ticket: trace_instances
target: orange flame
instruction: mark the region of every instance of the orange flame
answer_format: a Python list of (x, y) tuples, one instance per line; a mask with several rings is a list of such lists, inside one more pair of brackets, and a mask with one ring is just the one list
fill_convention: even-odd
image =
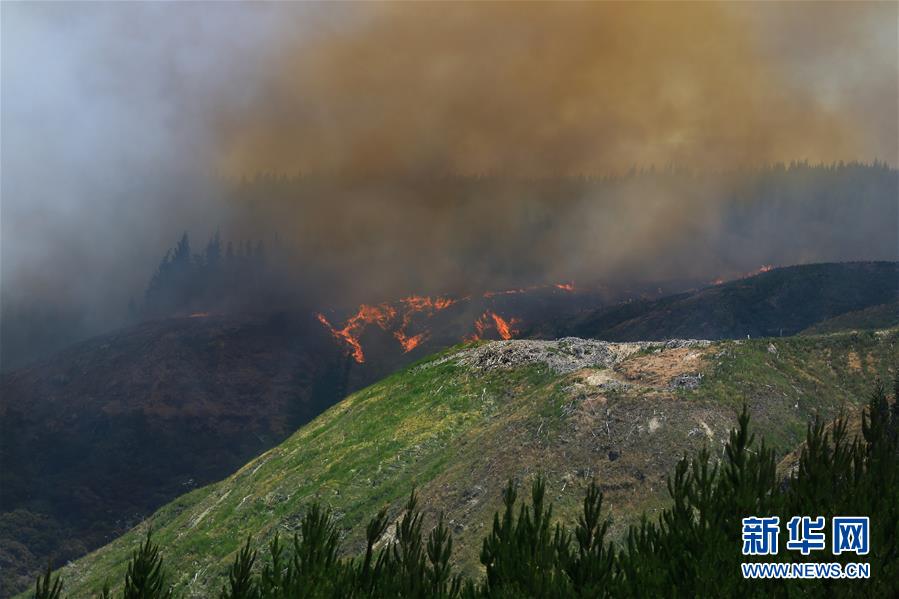
[(511, 339), (514, 335), (518, 333), (518, 330), (512, 328), (517, 322), (517, 320), (513, 318), (507, 321), (495, 313), (490, 313), (491, 316), (495, 324), (496, 329), (501, 338), (505, 340)]
[(394, 332), (394, 336), (403, 348), (404, 353), (408, 353), (421, 344), (428, 335), (427, 331), (411, 336), (405, 332), (411, 324), (412, 316), (416, 313), (425, 312), (429, 318), (435, 313), (450, 307), (460, 301), (444, 297), (417, 296), (412, 295), (399, 300), (407, 308), (403, 315), (402, 324), (399, 330)]
[(321, 323), (327, 328), (336, 339), (342, 340), (351, 346), (351, 352), (357, 363), (364, 363), (365, 359), (361, 345), (349, 332), (346, 328), (339, 330), (332, 326), (323, 314), (319, 313), (315, 315)]
[(533, 285), (528, 287), (503, 290), (497, 290), (487, 291), (482, 294), (483, 298), (488, 298), (505, 295), (513, 295), (527, 293), (532, 291), (550, 288), (556, 288), (564, 291), (571, 292), (577, 291), (573, 282), (567, 283), (557, 283), (550, 285)]
[(504, 295), (509, 295), (525, 293), (530, 290), (536, 287), (532, 287), (528, 288), (513, 289), (497, 291), (488, 291), (483, 293), (483, 298), (490, 298), (495, 296)]
[(514, 318), (507, 320), (492, 311), (485, 311), (474, 323), (475, 332), (465, 339), (469, 341), (474, 341), (482, 339), (487, 330), (494, 328), (502, 340), (508, 340), (513, 338), (520, 331), (513, 327), (520, 323), (520, 319)]
[[(766, 264), (761, 266), (757, 269), (753, 271), (745, 273), (735, 278), (734, 280), (743, 279), (749, 278), (760, 274), (768, 272), (774, 269), (774, 265), (770, 264)], [(720, 285), (727, 281), (721, 277), (719, 277), (710, 283), (713, 285)]]
[(205, 318), (210, 316), (210, 312), (195, 312), (188, 315), (188, 318)]
[(467, 338), (467, 340), (474, 341), (481, 339), (484, 335), (489, 325), (490, 324), (486, 321), (487, 313), (479, 317), (474, 323), (475, 332), (471, 336)]
[(408, 336), (402, 331), (394, 331), (394, 336), (403, 348), (404, 353), (408, 353), (417, 347), (427, 336), (427, 331), (413, 336)]
[[(470, 300), (471, 296), (455, 299), (443, 296), (426, 296), (410, 295), (392, 303), (383, 303), (375, 305), (362, 304), (354, 315), (348, 318), (339, 328), (331, 324), (322, 313), (316, 314), (317, 319), (326, 327), (334, 338), (347, 344), (350, 353), (357, 363), (365, 363), (365, 356), (361, 342), (361, 337), (367, 327), (373, 325), (390, 332), (405, 354), (420, 346), (431, 334), (426, 330), (414, 334), (410, 332), (415, 314), (423, 314), (429, 319), (435, 314), (456, 304)], [(493, 329), (502, 340), (511, 339), (520, 332), (516, 327), (521, 321), (516, 318), (506, 319), (494, 312), (487, 310), (474, 323), (474, 333), (464, 339), (475, 340), (482, 339), (488, 330)], [(489, 298), (496, 296), (520, 294), (542, 289), (557, 289), (567, 292), (576, 292), (574, 282), (548, 285), (537, 285), (523, 288), (483, 292), (482, 297)]]
[(411, 295), (399, 301), (411, 312), (427, 312), (431, 313), (443, 310), (457, 303), (459, 300), (443, 297), (432, 298), (429, 296), (419, 296)]
[[(398, 315), (398, 309), (386, 302), (376, 305), (362, 304), (354, 315), (345, 321), (343, 327), (339, 329), (332, 325), (323, 314), (316, 314), (317, 318), (331, 333), (335, 338), (344, 342), (350, 347), (351, 354), (358, 363), (365, 363), (365, 357), (360, 338), (367, 326), (375, 325), (387, 332), (396, 322)], [(459, 301), (451, 298), (411, 295), (398, 301), (402, 308), (402, 314), (399, 325), (392, 335), (399, 342), (404, 352), (409, 352), (421, 344), (429, 336), (427, 331), (413, 335), (406, 333), (411, 324), (413, 315), (417, 313), (425, 313), (429, 318), (435, 313), (450, 307)]]
[(376, 306), (362, 304), (356, 314), (349, 318), (342, 329), (338, 329), (330, 324), (326, 317), (320, 313), (316, 315), (318, 319), (331, 333), (334, 337), (347, 343), (351, 348), (351, 352), (355, 360), (359, 363), (365, 363), (365, 357), (359, 339), (359, 337), (368, 324), (374, 324), (387, 331), (391, 321), (396, 317), (396, 310), (388, 304), (383, 304)]

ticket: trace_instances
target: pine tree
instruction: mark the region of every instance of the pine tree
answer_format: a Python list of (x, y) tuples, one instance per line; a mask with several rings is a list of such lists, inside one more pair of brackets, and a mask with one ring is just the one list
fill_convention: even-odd
[(189, 265), (192, 258), (190, 241), (188, 233), (184, 232), (173, 252), (171, 262), (178, 267)]
[(425, 570), (426, 583), (425, 590), (430, 597), (439, 598), (455, 597), (460, 594), (462, 579), (458, 576), (453, 576), (450, 561), (453, 546), (452, 537), (444, 521), (444, 515), (441, 511), (438, 517), (437, 524), (429, 535), (427, 546), (427, 553), (428, 563)]
[(206, 246), (204, 257), (204, 262), (206, 267), (212, 270), (218, 269), (222, 256), (222, 244), (220, 234), (221, 233), (217, 230)]
[(173, 595), (167, 584), (163, 561), (158, 548), (152, 541), (151, 533), (149, 530), (145, 540), (138, 550), (133, 553), (132, 558), (127, 568), (123, 597), (125, 599), (168, 599)]
[(376, 559), (374, 555), (374, 546), (381, 539), (389, 524), (387, 509), (383, 508), (368, 524), (366, 530), (366, 550), (362, 560), (354, 571), (355, 588), (369, 594), (372, 592), (374, 583), (381, 575), (387, 554), (384, 550), (380, 551)]
[(277, 532), (269, 544), (270, 563), (267, 563), (263, 568), (260, 579), (261, 595), (267, 599), (272, 599), (283, 596), (286, 591), (286, 565), (284, 561), (284, 551), (280, 541), (280, 537)]
[(48, 562), (46, 573), (42, 576), (39, 576), (36, 582), (34, 599), (61, 599), (62, 582), (59, 576), (51, 580), (52, 573), (51, 564)]
[(570, 588), (562, 570), (559, 557), (570, 541), (568, 534), (559, 524), (552, 528), (552, 506), (545, 506), (545, 479), (539, 475), (532, 485), (531, 506), (521, 505), (516, 519), (514, 514), (517, 492), (516, 487), (511, 480), (503, 493), (504, 513), (501, 521), (496, 513), (491, 534), (484, 540), (481, 553), (481, 563), (485, 566), (487, 575), (483, 591), (489, 595), (499, 594), (504, 596), (547, 597), (570, 595)]
[(406, 504), (403, 518), (395, 525), (395, 541), (392, 546), (392, 556), (391, 563), (398, 591), (401, 596), (412, 597), (422, 596), (425, 588), (425, 558), (422, 542), (421, 532), (423, 516), (417, 509), (417, 497), (413, 489)]
[(236, 556), (234, 562), (228, 572), (228, 586), (222, 589), (219, 599), (260, 599), (259, 587), (256, 578), (253, 573), (253, 566), (257, 557), (257, 552), (250, 547), (251, 540), (248, 536), (246, 543)]
[(583, 504), (583, 512), (580, 516), (574, 534), (577, 545), (577, 553), (573, 556), (567, 546), (562, 548), (562, 563), (566, 573), (570, 579), (575, 593), (583, 597), (600, 597), (609, 595), (613, 584), (615, 555), (614, 548), (605, 541), (611, 521), (607, 518), (600, 523), (600, 516), (602, 508), (603, 495), (595, 481), (592, 481), (585, 496)]

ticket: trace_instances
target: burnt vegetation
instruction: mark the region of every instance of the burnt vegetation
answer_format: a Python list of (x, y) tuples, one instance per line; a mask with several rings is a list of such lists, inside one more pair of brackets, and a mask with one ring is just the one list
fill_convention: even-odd
[[(426, 536), (423, 516), (414, 491), (392, 527), (385, 508), (366, 527), (366, 551), (357, 557), (341, 557), (341, 531), (331, 511), (317, 503), (310, 504), (292, 541), (285, 544), (276, 534), (264, 556), (251, 549), (251, 539), (237, 552), (219, 596), (223, 599), (258, 599), (298, 597), (538, 597), (671, 596), (894, 596), (899, 589), (899, 408), (899, 379), (895, 381), (892, 403), (878, 380), (861, 417), (860, 436), (850, 436), (848, 420), (842, 417), (827, 425), (819, 421), (810, 424), (797, 464), (786, 477), (779, 475), (774, 452), (750, 432), (750, 418), (745, 406), (719, 460), (705, 449), (692, 457), (684, 456), (667, 482), (671, 503), (656, 519), (642, 518), (619, 544), (609, 540), (609, 515), (603, 516), (603, 494), (594, 480), (587, 489), (581, 514), (573, 526), (554, 520), (545, 480), (537, 476), (531, 486), (529, 500), (519, 500), (519, 486), (511, 480), (503, 492), (503, 509), (494, 515), (492, 529), (483, 541), (480, 559), (486, 573), (478, 580), (463, 577), (452, 568), (452, 537), (441, 515)], [(817, 554), (806, 556), (780, 547), (776, 562), (862, 561), (871, 564), (871, 578), (866, 580), (744, 581), (738, 564), (759, 559), (741, 556), (741, 518), (750, 515), (778, 515), (783, 523), (794, 515), (835, 516), (859, 513), (870, 516), (870, 554), (866, 556)], [(171, 596), (160, 551), (149, 536), (132, 557), (125, 583), (124, 598), (153, 598)], [(48, 571), (35, 582), (36, 599), (60, 598), (62, 583)], [(107, 586), (102, 596), (112, 596)]]

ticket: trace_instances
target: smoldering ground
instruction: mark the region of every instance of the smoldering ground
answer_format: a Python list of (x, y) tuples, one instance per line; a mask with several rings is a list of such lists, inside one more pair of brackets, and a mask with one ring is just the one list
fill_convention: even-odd
[[(297, 275), (318, 302), (392, 294), (555, 279), (608, 280), (640, 274), (647, 277), (712, 276), (772, 262), (896, 258), (895, 227), (877, 211), (826, 210), (815, 219), (778, 218), (776, 205), (761, 206), (752, 235), (734, 224), (733, 206), (746, 199), (747, 174), (720, 174), (781, 161), (897, 161), (897, 7), (892, 4), (807, 4), (785, 7), (762, 4), (426, 4), (3, 5), (2, 263), (4, 320), (24, 305), (90, 316), (91, 328), (113, 320), (142, 289), (161, 254), (186, 229), (202, 240), (218, 227), (230, 239), (279, 235), (295, 251)], [(581, 179), (650, 167), (684, 167), (715, 176), (629, 179), (602, 187)], [(236, 183), (260, 172), (307, 175), (302, 186)], [(896, 171), (858, 193), (890, 194)], [(835, 241), (827, 225), (850, 230)]]

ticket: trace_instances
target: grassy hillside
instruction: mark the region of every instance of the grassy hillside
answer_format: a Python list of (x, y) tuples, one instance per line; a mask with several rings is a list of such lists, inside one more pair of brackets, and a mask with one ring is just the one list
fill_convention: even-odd
[(233, 553), (249, 534), (257, 546), (267, 542), (276, 531), (293, 532), (308, 503), (316, 498), (333, 507), (347, 534), (345, 546), (358, 549), (366, 520), (387, 504), (394, 516), (413, 485), (419, 489), (423, 506), (431, 516), (444, 509), (462, 568), (477, 569), (477, 553), (507, 478), (545, 473), (558, 516), (573, 517), (590, 480), (596, 478), (606, 495), (617, 532), (641, 511), (652, 511), (665, 503), (665, 478), (680, 455), (707, 444), (719, 452), (743, 400), (749, 404), (756, 429), (784, 455), (803, 440), (806, 422), (816, 414), (831, 418), (845, 402), (863, 402), (874, 376), (890, 377), (898, 357), (899, 330), (882, 332), (708, 343), (612, 344), (576, 340), (495, 342), (457, 348), (434, 356), (352, 395), (225, 480), (181, 496), (121, 538), (63, 569), (68, 594), (82, 598), (98, 591), (105, 580), (121, 581), (126, 562), (149, 526), (177, 574), (176, 587), (187, 596), (208, 596), (218, 588)]

